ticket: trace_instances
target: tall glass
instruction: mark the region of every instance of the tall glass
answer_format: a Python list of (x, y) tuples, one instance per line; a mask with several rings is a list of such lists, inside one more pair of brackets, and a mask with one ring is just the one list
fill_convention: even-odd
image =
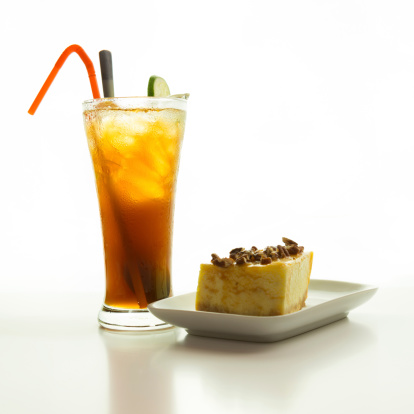
[(154, 330), (165, 329), (169, 326), (149, 313), (147, 307), (149, 303), (171, 296), (171, 259), (174, 201), (176, 181), (178, 171), (180, 150), (184, 132), (187, 101), (180, 98), (161, 98), (136, 97), (132, 98), (110, 98), (90, 100), (83, 103), (84, 124), (95, 172), (97, 192), (99, 201), (104, 244), (106, 275), (106, 295), (98, 320), (103, 327), (115, 330)]

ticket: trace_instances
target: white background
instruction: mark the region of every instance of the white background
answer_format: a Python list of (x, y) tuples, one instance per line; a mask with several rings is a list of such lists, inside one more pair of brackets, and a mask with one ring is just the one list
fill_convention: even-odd
[(102, 49), (112, 50), (116, 96), (145, 95), (148, 77), (157, 74), (167, 79), (172, 93), (191, 93), (177, 190), (173, 264), (175, 294), (196, 289), (199, 263), (209, 261), (212, 251), (224, 256), (232, 247), (275, 245), (286, 235), (316, 252), (312, 277), (384, 285), (413, 286), (414, 132), (414, 4), (410, 1), (135, 1), (74, 1), (67, 3), (40, 1), (9, 2), (1, 7), (2, 85), (1, 115), (0, 292), (90, 291), (104, 293), (104, 266), (99, 213), (93, 173), (82, 122), (81, 102), (92, 97), (87, 75), (80, 58), (71, 54), (33, 118), (27, 111), (62, 50), (73, 43), (81, 45), (93, 60), (100, 83), (98, 52)]

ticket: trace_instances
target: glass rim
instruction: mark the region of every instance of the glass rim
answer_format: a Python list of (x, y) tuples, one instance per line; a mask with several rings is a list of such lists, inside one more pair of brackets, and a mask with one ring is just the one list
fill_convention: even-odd
[(164, 100), (183, 101), (187, 101), (187, 99), (177, 95), (183, 95), (181, 96), (187, 95), (189, 94), (178, 94), (176, 95), (172, 95), (164, 97), (139, 96), (135, 96), (113, 97), (105, 97), (88, 99), (83, 101), (82, 103), (88, 103), (109, 101), (114, 100), (129, 100), (133, 99), (142, 100), (157, 100), (161, 101)]
[(143, 108), (156, 108), (163, 109), (172, 108), (186, 110), (188, 94), (182, 94), (183, 98), (181, 95), (175, 95), (164, 97), (135, 96), (125, 97), (110, 97), (93, 99), (89, 99), (82, 102), (82, 105), (85, 110), (95, 109), (99, 103), (108, 102), (120, 103), (120, 109)]

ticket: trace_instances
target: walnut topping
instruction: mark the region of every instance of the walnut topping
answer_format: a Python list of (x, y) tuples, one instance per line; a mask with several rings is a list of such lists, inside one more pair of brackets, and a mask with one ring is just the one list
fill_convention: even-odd
[(270, 255), (270, 256), (272, 260), (276, 260), (280, 258), (279, 254), (275, 251), (273, 251)]
[(297, 247), (298, 243), (297, 243), (292, 240), (285, 237), (283, 237), (282, 240), (285, 244), (286, 246), (291, 245), (296, 245)]
[(289, 251), (284, 246), (278, 245), (277, 247), (277, 251), (280, 257), (283, 258), (290, 256)]
[(260, 259), (260, 264), (262, 265), (266, 265), (272, 263), (272, 259), (273, 258), (269, 257), (262, 256), (261, 261)]
[(292, 246), (286, 246), (286, 249), (290, 255), (294, 255), (298, 253), (299, 251), (299, 250), (298, 246), (294, 245), (290, 245)]
[(247, 262), (247, 256), (241, 256), (237, 258), (235, 262), (238, 265), (246, 264)]
[(241, 247), (240, 248), (236, 248), (230, 251), (230, 254), (235, 254), (239, 253), (245, 249)]
[(275, 246), (267, 246), (264, 250), (260, 250), (254, 245), (250, 250), (246, 250), (242, 247), (236, 248), (230, 251), (229, 258), (221, 258), (216, 254), (213, 253), (211, 263), (216, 266), (226, 268), (232, 266), (233, 264), (240, 265), (246, 264), (248, 263), (266, 265), (283, 258), (302, 254), (304, 250), (304, 246), (297, 246), (299, 244), (290, 239), (283, 237), (282, 240), (286, 246), (279, 245)]
[(266, 257), (266, 255), (262, 252), (258, 252), (260, 253), (254, 254), (254, 260), (257, 261), (261, 261), (262, 257)]
[(234, 260), (230, 258), (221, 258), (216, 254), (213, 253), (211, 263), (216, 266), (226, 268), (230, 266), (234, 263)]
[(245, 249), (243, 248), (236, 248), (231, 251), (230, 252), (230, 258), (233, 258), (231, 259), (236, 260), (243, 251), (244, 253)]
[(286, 249), (290, 255), (294, 255), (299, 254), (303, 252), (304, 248), (303, 246), (298, 246), (298, 243), (297, 243), (290, 239), (286, 238), (282, 238), (282, 239), (285, 244)]

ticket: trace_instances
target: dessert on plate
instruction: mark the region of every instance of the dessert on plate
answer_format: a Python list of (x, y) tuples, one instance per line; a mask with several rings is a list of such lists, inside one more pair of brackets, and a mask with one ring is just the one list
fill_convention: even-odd
[(233, 249), (227, 258), (220, 258), (217, 254), (212, 254), (211, 264), (201, 264), (196, 297), (196, 310), (257, 316), (270, 316), (287, 314), (298, 311), (305, 306), (313, 259), (313, 252), (305, 252), (302, 246), (290, 239), (283, 238), (284, 245), (269, 246), (261, 251), (254, 246), (249, 250), (242, 248)]

